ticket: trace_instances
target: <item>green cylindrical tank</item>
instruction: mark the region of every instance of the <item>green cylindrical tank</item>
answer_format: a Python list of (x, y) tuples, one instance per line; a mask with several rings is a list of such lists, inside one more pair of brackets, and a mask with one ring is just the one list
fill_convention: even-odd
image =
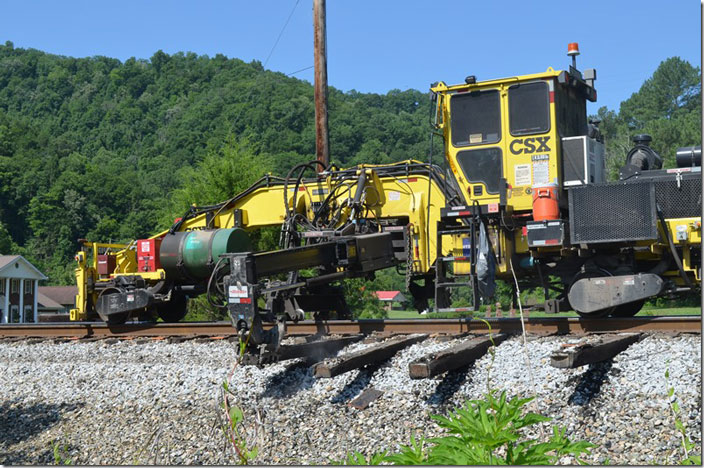
[(174, 233), (165, 235), (162, 241), (160, 249), (160, 260), (162, 268), (166, 271), (167, 277), (173, 279), (181, 281), (207, 279), (210, 275), (215, 264), (221, 254), (251, 251), (252, 247), (250, 239), (244, 230), (239, 228), (230, 229), (200, 230)]

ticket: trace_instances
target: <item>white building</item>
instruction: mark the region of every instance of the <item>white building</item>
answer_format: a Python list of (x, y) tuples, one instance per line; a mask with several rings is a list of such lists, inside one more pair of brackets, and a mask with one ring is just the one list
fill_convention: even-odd
[(0, 255), (0, 323), (25, 323), (38, 321), (38, 285), (40, 281), (48, 278), (28, 261), (20, 255)]

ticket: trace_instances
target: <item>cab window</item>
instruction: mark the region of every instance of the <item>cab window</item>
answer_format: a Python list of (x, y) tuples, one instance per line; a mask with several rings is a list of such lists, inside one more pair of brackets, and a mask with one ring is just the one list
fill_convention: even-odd
[(556, 124), (559, 132), (562, 137), (566, 137), (587, 135), (588, 131), (586, 104), (584, 97), (580, 96), (576, 88), (567, 86), (558, 86), (555, 95)]
[(511, 86), (508, 91), (509, 119), (510, 132), (513, 136), (544, 133), (548, 131), (550, 127), (549, 114), (549, 93), (548, 84), (544, 82), (534, 82), (530, 83), (524, 83)]
[(497, 143), (501, 137), (500, 114), (500, 101), (498, 90), (488, 90), (454, 94), (450, 101), (452, 144), (456, 146), (465, 146), (479, 144)]
[(469, 183), (483, 183), (486, 187), (487, 194), (498, 194), (500, 190), (500, 182), (502, 175), (502, 153), (500, 148), (496, 147), (489, 147), (470, 150), (464, 150), (457, 153), (457, 160), (466, 178)]

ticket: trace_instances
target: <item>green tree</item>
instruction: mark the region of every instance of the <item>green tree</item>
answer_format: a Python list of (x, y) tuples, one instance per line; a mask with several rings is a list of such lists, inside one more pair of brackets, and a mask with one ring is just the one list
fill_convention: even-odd
[(671, 57), (661, 63), (650, 78), (646, 80), (638, 91), (621, 104), (619, 115), (629, 126), (641, 127), (654, 120), (675, 118), (683, 112), (689, 112), (701, 106), (701, 85), (700, 70), (678, 57)]
[(602, 121), (600, 128), (605, 137), (608, 156), (607, 165), (611, 178), (616, 178), (619, 169), (625, 162), (625, 155), (633, 147), (632, 137), (637, 134), (646, 133), (651, 135), (653, 139), (651, 145), (663, 158), (665, 167), (675, 167), (675, 154), (678, 147), (701, 144), (701, 70), (678, 57), (671, 57), (661, 63), (650, 78), (626, 101), (622, 102), (618, 114), (604, 107), (600, 108), (596, 117)]
[(185, 167), (180, 174), (181, 185), (173, 191), (171, 196), (172, 204), (169, 214), (184, 212), (191, 204), (202, 205), (211, 205), (228, 199), (249, 187), (253, 183), (272, 169), (272, 162), (270, 157), (264, 154), (256, 154), (249, 143), (245, 140), (240, 142), (230, 138), (217, 150), (212, 150), (194, 167)]
[(0, 255), (5, 255), (12, 254), (16, 249), (16, 247), (12, 241), (8, 231), (2, 223), (0, 223)]
[(373, 281), (366, 281), (361, 278), (355, 278), (343, 282), (345, 298), (354, 318), (361, 318), (365, 319), (376, 318), (388, 318), (388, 313), (374, 293), (378, 290), (375, 286)]

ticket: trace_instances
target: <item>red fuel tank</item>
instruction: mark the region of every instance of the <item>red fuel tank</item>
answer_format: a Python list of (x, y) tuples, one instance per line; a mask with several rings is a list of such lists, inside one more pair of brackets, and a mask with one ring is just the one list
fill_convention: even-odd
[(533, 206), (533, 217), (535, 221), (553, 220), (560, 219), (558, 200), (558, 189), (557, 185), (549, 185), (547, 186), (535, 186), (532, 188)]

